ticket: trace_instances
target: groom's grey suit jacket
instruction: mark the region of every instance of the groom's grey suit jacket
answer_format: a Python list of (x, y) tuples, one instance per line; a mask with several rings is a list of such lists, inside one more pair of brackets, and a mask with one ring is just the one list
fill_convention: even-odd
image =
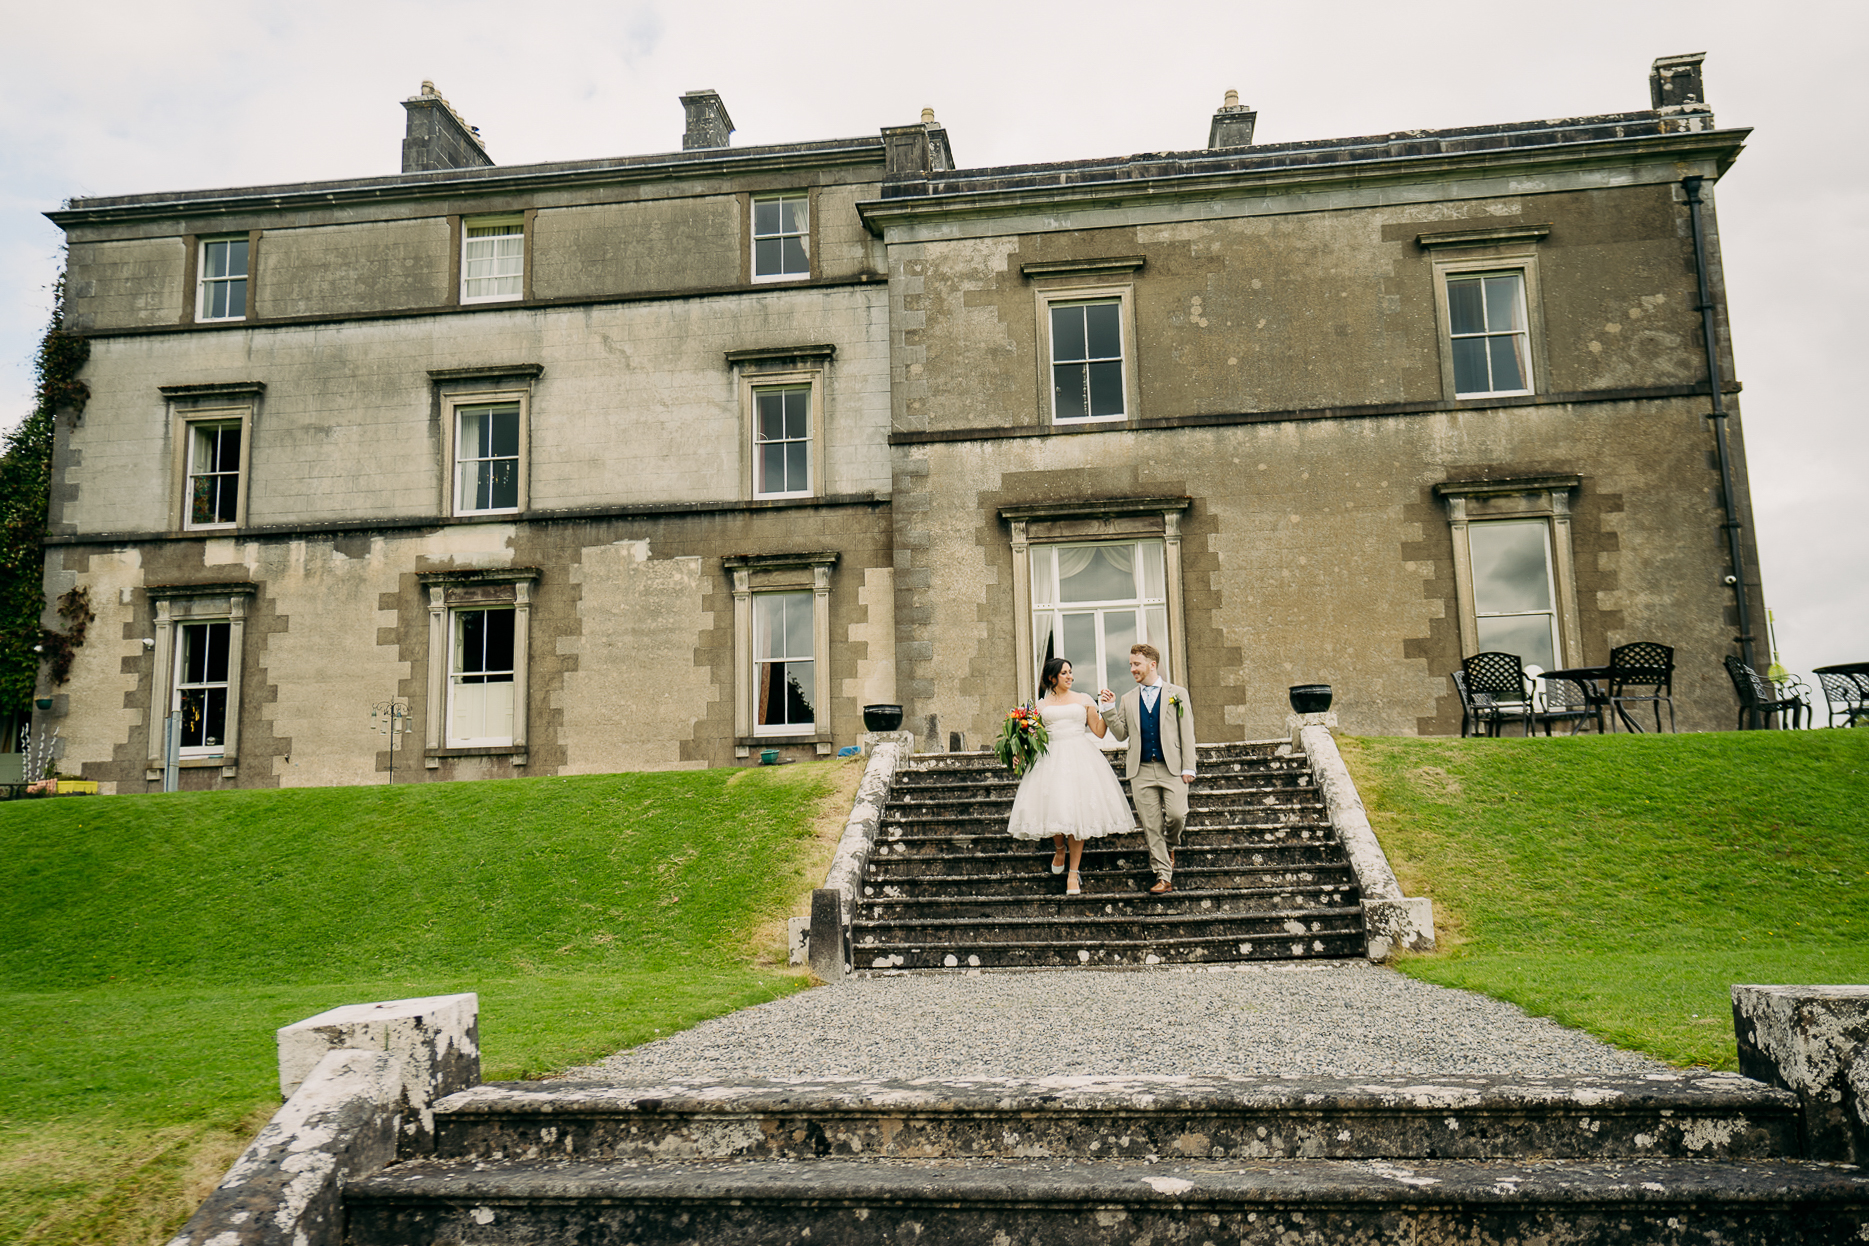
[[(1188, 691), (1164, 680), (1158, 702), (1163, 756), (1169, 770), (1175, 774), (1196, 769), (1196, 745), (1192, 712)], [(1102, 711), (1106, 726), (1115, 739), (1127, 742), (1125, 778), (1133, 780), (1139, 770), (1141, 749), (1141, 687), (1137, 686), (1124, 693), (1108, 711)], [(1170, 698), (1179, 699), (1181, 711), (1178, 715)]]

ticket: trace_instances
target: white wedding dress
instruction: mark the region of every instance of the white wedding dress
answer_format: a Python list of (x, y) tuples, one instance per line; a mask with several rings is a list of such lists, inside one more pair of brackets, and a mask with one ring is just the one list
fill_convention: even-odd
[(1136, 830), (1136, 821), (1111, 766), (1087, 727), (1087, 707), (1081, 704), (1038, 706), (1049, 735), (1049, 747), (1022, 777), (1009, 820), (1008, 835), (1023, 840), (1050, 839), (1055, 833), (1087, 839)]

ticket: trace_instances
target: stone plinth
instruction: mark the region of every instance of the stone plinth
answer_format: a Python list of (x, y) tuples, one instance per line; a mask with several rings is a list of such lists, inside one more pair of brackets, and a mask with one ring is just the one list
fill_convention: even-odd
[(1739, 1063), (1745, 1076), (1794, 1092), (1800, 1100), (1804, 1159), (1869, 1165), (1869, 985), (1790, 986), (1734, 985), (1731, 989)]
[(290, 1099), (303, 1079), (330, 1051), (344, 1049), (384, 1052), (397, 1062), (402, 1083), (402, 1153), (421, 1154), (432, 1150), (433, 1124), (432, 1103), (447, 1095), (480, 1083), (476, 994), (461, 994), (342, 1006), (277, 1030), (281, 1094)]

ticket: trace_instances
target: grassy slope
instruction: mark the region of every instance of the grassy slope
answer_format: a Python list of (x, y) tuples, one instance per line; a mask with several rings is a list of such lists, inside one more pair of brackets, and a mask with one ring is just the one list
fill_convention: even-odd
[(340, 1003), (471, 990), (481, 995), (483, 1060), (488, 1078), (536, 1076), (798, 989), (803, 980), (757, 964), (753, 946), (814, 882), (825, 846), (813, 833), (829, 793), (849, 787), (850, 764), (427, 785), (0, 803), (0, 1082), (0, 1241), (162, 1241), (277, 1102), (273, 1029)]
[(1516, 740), (1346, 739), (1343, 750), (1406, 892), (1433, 896), (1444, 951), (1401, 961), (1402, 970), (1427, 981), (1483, 991), (1679, 1065), (1736, 1066), (1728, 988), (1735, 983), (1869, 983), (1869, 730)]

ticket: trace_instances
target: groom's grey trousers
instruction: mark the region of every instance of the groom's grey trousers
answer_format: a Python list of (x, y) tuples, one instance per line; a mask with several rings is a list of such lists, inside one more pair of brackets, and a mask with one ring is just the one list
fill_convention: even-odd
[(1159, 879), (1172, 879), (1173, 867), (1170, 854), (1181, 842), (1188, 812), (1188, 784), (1163, 761), (1142, 762), (1130, 784), (1131, 796), (1148, 845), (1152, 868)]

